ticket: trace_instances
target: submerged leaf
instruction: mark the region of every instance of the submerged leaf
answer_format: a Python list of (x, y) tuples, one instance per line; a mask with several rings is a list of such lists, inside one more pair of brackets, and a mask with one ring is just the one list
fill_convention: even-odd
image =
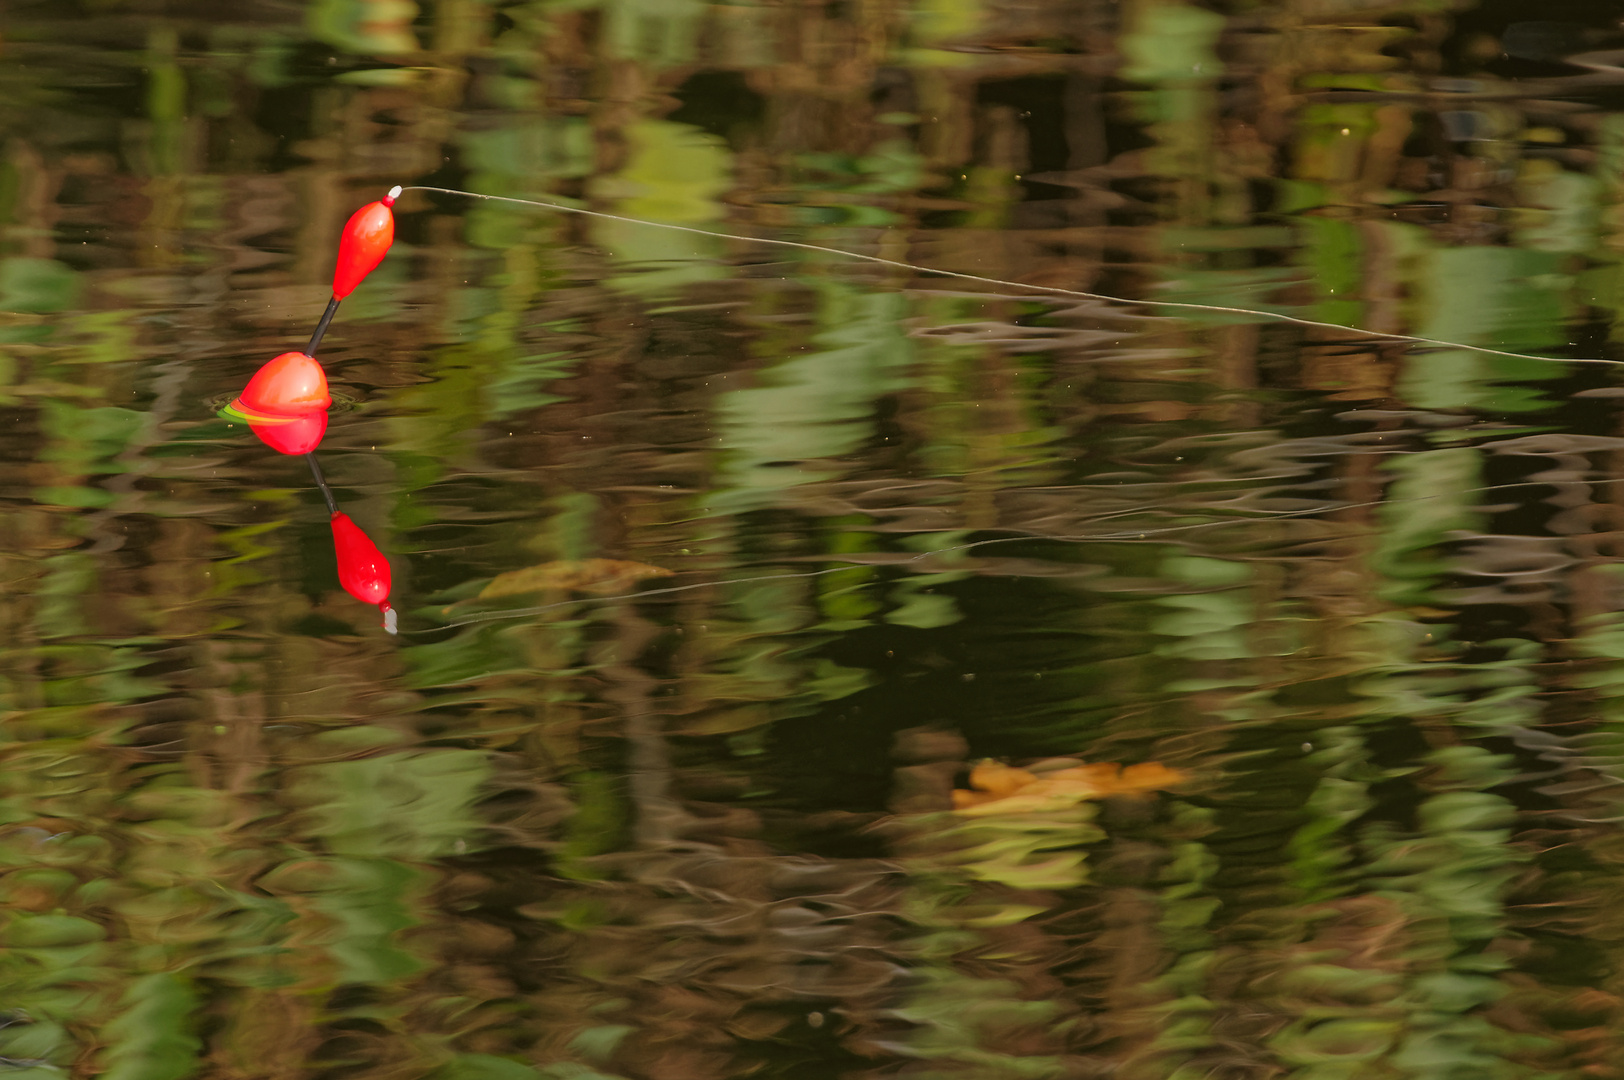
[(560, 560), (497, 575), (478, 595), (481, 600), (534, 592), (564, 590), (609, 595), (628, 591), (640, 582), (648, 579), (672, 576), (673, 572), (668, 569), (632, 561), (597, 558), (577, 560)]
[(974, 765), (969, 779), (973, 790), (955, 789), (952, 794), (954, 810), (967, 815), (1010, 814), (1061, 808), (1087, 800), (1116, 796), (1136, 797), (1172, 787), (1188, 779), (1188, 774), (1153, 761), (1125, 767), (1112, 763), (1083, 764), (1039, 774), (988, 760)]
[(1035, 775), (1023, 769), (1015, 768), (986, 759), (973, 767), (970, 779), (972, 786), (995, 797), (1006, 797), (1037, 781)]
[(128, 983), (123, 996), (124, 1011), (104, 1027), (103, 1034), (107, 1047), (102, 1075), (112, 1080), (178, 1080), (194, 1072), (201, 1040), (189, 1030), (197, 1008), (198, 993), (190, 982), (173, 973), (159, 973), (142, 976)]
[[(486, 1054), (474, 1053), (461, 1055), (434, 1074), (434, 1080), (536, 1080), (540, 1074), (532, 1067), (513, 1060)], [(587, 1070), (584, 1075), (598, 1075)]]

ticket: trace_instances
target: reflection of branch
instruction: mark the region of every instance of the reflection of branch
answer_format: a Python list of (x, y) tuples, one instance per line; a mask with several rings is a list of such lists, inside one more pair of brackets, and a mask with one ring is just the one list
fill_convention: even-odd
[(624, 718), (624, 734), (631, 750), (628, 756), (628, 784), (635, 812), (634, 839), (639, 848), (666, 847), (675, 842), (690, 819), (671, 795), (671, 767), (669, 751), (658, 716), (654, 712), (649, 700), (656, 678), (636, 665), (636, 659), (659, 629), (636, 612), (629, 603), (614, 604), (612, 617), (617, 629), (613, 661), (600, 669), (611, 685), (605, 696), (620, 705)]
[(153, 381), (155, 392), (154, 399), (138, 430), (113, 459), (123, 470), (109, 478), (101, 485), (116, 497), (110, 505), (86, 516), (86, 534), (100, 536), (90, 550), (94, 555), (121, 549), (127, 538), (127, 532), (111, 530), (108, 525), (113, 518), (139, 512), (143, 494), (135, 485), (156, 468), (159, 460), (145, 455), (147, 451), (166, 437), (165, 424), (174, 417), (181, 401), (181, 390), (192, 373), (190, 358), (179, 357), (151, 365), (159, 374)]

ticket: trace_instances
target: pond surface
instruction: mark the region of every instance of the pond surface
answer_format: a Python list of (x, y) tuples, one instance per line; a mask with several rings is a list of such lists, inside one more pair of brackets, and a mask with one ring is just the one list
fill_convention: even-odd
[[(1598, 3), (1104, 0), (554, 0), (258, 0), (230, 3), (11, 3), (0, 25), (0, 437), (6, 510), (0, 517), (0, 1072), (17, 1077), (584, 1080), (915, 1077), (1326, 1080), (1624, 1077), (1623, 476), (1624, 39)], [(634, 221), (408, 190), (390, 255), (341, 307), (320, 354), (337, 401), (319, 455), (339, 505), (388, 555), (400, 634), (339, 588), (327, 511), (306, 467), (217, 413), (267, 358), (302, 346), (323, 307), (342, 223), (395, 183), (556, 202)]]

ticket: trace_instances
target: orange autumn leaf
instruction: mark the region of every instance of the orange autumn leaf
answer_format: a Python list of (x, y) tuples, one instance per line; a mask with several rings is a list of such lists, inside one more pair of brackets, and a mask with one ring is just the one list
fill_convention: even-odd
[(1117, 777), (1120, 766), (1114, 763), (1093, 763), (1057, 770), (1045, 774), (1044, 779), (1064, 781), (1075, 784), (1090, 785), (1102, 791), (1110, 789), (1117, 781)]
[(981, 761), (972, 768), (970, 776), (971, 790), (955, 789), (952, 793), (953, 809), (968, 814), (1016, 813), (1065, 807), (1087, 800), (1116, 796), (1141, 797), (1176, 785), (1188, 778), (1188, 773), (1154, 762), (1122, 767), (1115, 763), (1087, 763), (1040, 774), (990, 761)]
[(1188, 773), (1168, 767), (1158, 762), (1147, 762), (1123, 767), (1118, 783), (1117, 794), (1141, 794), (1172, 787), (1188, 779)]
[(672, 570), (632, 561), (597, 558), (579, 560), (559, 560), (496, 575), (478, 594), (481, 600), (533, 592), (560, 590), (586, 592), (607, 595), (629, 591), (643, 580), (672, 576)]
[(951, 794), (954, 810), (963, 810), (997, 801), (1001, 797), (992, 794), (961, 789), (954, 789)]
[(1036, 781), (1037, 777), (1027, 770), (1016, 768), (988, 759), (978, 763), (971, 769), (970, 782), (972, 787), (996, 797), (1007, 796)]

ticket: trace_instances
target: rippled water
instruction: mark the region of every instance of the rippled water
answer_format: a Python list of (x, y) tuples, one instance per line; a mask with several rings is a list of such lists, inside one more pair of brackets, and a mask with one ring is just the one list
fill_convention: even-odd
[[(18, 1076), (587, 1080), (878, 1077), (1375, 1080), (1624, 1076), (1618, 916), (1624, 628), (1618, 320), (1624, 154), (1619, 33), (1599, 4), (1283, 3), (1219, 11), (1176, 0), (781, 3), (326, 0), (203, 6), (12, 4), (0, 23), (0, 410), (0, 583), (0, 1070)], [(400, 636), (339, 589), (326, 509), (305, 468), (216, 413), (268, 357), (301, 346), (324, 305), (340, 225), (397, 182), (553, 201), (721, 236), (418, 191), (401, 199), (394, 251), (342, 307), (320, 353), (338, 402), (319, 456), (339, 502), (391, 559)], [(761, 242), (779, 239), (891, 260), (885, 265)]]

